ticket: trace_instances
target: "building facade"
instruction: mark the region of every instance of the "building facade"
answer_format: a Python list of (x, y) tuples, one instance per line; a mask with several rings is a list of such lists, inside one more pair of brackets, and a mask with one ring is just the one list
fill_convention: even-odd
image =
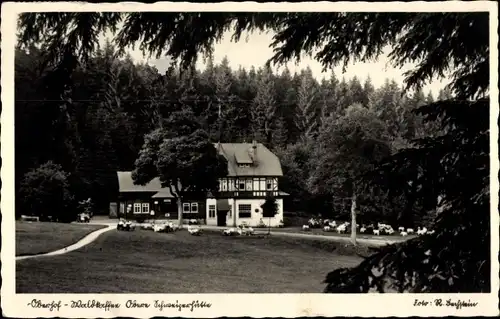
[[(279, 178), (283, 176), (280, 162), (277, 156), (260, 143), (220, 143), (214, 144), (220, 154), (226, 158), (228, 163), (228, 176), (219, 179), (219, 191), (216, 196), (198, 194), (184, 199), (182, 203), (183, 219), (203, 219), (207, 225), (228, 226), (237, 226), (243, 223), (252, 226), (264, 225), (274, 227), (278, 226), (283, 221), (283, 201), (287, 194), (279, 190)], [(130, 172), (118, 172), (119, 198), (117, 205), (118, 216), (123, 216), (127, 218), (161, 218), (178, 219), (177, 201), (168, 188), (162, 188), (157, 177), (146, 186), (134, 185)], [(261, 206), (269, 195), (274, 197), (278, 205), (278, 214), (273, 218), (263, 218)]]

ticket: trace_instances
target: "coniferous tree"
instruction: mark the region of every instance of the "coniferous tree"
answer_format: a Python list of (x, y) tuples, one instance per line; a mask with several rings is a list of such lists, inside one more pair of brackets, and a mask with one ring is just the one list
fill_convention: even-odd
[(320, 86), (320, 96), (319, 100), (320, 106), (320, 112), (319, 123), (320, 127), (324, 126), (328, 118), (336, 116), (338, 98), (336, 94), (336, 91), (338, 83), (334, 73), (332, 73), (330, 80), (322, 79)]
[(378, 117), (385, 122), (389, 135), (394, 137), (398, 136), (399, 131), (398, 106), (399, 108), (401, 97), (401, 92), (396, 82), (386, 79), (383, 86), (372, 95), (369, 103), (369, 107), (374, 110)]
[(313, 77), (312, 72), (310, 68), (307, 68), (301, 72), (301, 80), (297, 95), (297, 113), (296, 124), (304, 139), (309, 139), (314, 138), (317, 133), (319, 124), (318, 121), (318, 109), (319, 89), (315, 80)]
[(366, 105), (363, 103), (367, 101), (367, 97), (364, 91), (364, 89), (359, 80), (355, 75), (353, 78), (351, 78), (348, 84), (350, 93), (352, 99), (351, 103), (361, 104), (362, 105)]
[(279, 115), (274, 123), (273, 135), (272, 140), (272, 145), (276, 148), (282, 148), (286, 147), (288, 140), (288, 131), (286, 123), (283, 115)]
[(370, 99), (375, 92), (375, 88), (373, 85), (372, 80), (370, 76), (369, 75), (365, 81), (363, 88), (363, 92), (361, 104), (368, 108), (369, 104)]
[(274, 79), (272, 71), (269, 67), (265, 67), (261, 72), (261, 74), (257, 84), (256, 94), (252, 110), (252, 117), (253, 133), (255, 138), (268, 144), (270, 144), (272, 140), (272, 123), (275, 118), (277, 107), (274, 93), (275, 95)]
[(231, 119), (234, 118), (237, 112), (235, 110), (234, 97), (231, 91), (233, 83), (232, 76), (232, 72), (227, 57), (224, 57), (219, 66), (217, 67), (214, 79), (216, 88), (215, 93), (215, 102), (217, 105), (216, 109), (217, 113), (217, 131), (215, 136), (217, 141), (229, 141), (230, 138), (234, 130), (231, 126)]
[(251, 139), (252, 133), (252, 125), (251, 104), (255, 96), (254, 88), (251, 81), (252, 81), (250, 73), (244, 69), (240, 68), (237, 72), (235, 77), (238, 84), (236, 90), (237, 97), (234, 103), (238, 105), (237, 114), (234, 120), (235, 126), (239, 129), (234, 134), (234, 142), (240, 142)]
[(295, 123), (296, 101), (297, 98), (292, 75), (288, 67), (285, 67), (281, 74), (275, 76), (275, 93), (277, 109), (276, 117), (276, 122), (274, 126), (276, 130), (273, 134), (273, 144), (284, 146), (287, 142), (291, 142), (293, 139), (293, 134), (295, 130)]
[(351, 93), (349, 89), (349, 86), (345, 77), (342, 77), (342, 79), (339, 84), (337, 94), (338, 98), (339, 96), (338, 109), (338, 116), (343, 115), (348, 106), (352, 105), (353, 100), (352, 97)]

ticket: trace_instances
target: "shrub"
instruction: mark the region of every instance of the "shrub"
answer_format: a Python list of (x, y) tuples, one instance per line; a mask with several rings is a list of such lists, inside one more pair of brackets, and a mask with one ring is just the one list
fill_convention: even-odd
[(88, 214), (89, 216), (93, 216), (93, 203), (91, 198), (88, 198), (88, 199), (80, 201), (78, 203), (79, 212), (82, 213)]
[(70, 192), (68, 180), (69, 174), (63, 171), (61, 166), (50, 161), (26, 173), (21, 183), (19, 193), (23, 202), (23, 206), (29, 209), (29, 215), (34, 215), (38, 216), (42, 219), (47, 220), (52, 216), (52, 220), (64, 222), (70, 222), (76, 220), (76, 211), (71, 207), (73, 203), (73, 197)]
[(268, 232), (269, 231), (270, 233), (271, 223), (271, 218), (275, 217), (278, 213), (279, 208), (275, 198), (271, 196), (268, 196), (265, 201), (261, 206), (262, 210), (262, 214), (264, 218), (269, 218)]
[(309, 224), (308, 223), (309, 218), (308, 217), (288, 216), (285, 215), (283, 219), (283, 220), (285, 227), (295, 227), (305, 225)]

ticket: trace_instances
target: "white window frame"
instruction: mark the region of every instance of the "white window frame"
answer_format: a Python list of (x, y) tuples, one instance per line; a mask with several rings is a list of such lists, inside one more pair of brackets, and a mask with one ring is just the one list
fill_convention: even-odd
[(222, 182), (222, 191), (227, 191), (228, 189), (228, 181), (225, 179), (223, 179)]
[(245, 182), (245, 190), (248, 191), (252, 191), (253, 189), (253, 180), (251, 179), (247, 179)]
[[(251, 218), (252, 214), (252, 208), (251, 204), (239, 204), (238, 207), (238, 218)], [(250, 214), (250, 216), (246, 217), (241, 217), (240, 215), (242, 211), (251, 213)], [(249, 209), (242, 209), (242, 206), (246, 208), (247, 207), (249, 207)]]
[[(245, 190), (246, 184), (244, 180), (239, 180), (238, 185), (238, 190), (243, 191)], [(243, 186), (243, 187), (240, 186), (244, 185)]]
[(262, 191), (264, 191), (266, 188), (266, 179), (264, 178), (259, 178), (259, 189), (257, 190)]
[(138, 214), (141, 213), (141, 203), (134, 203), (134, 208), (133, 212), (134, 214)]
[(253, 181), (253, 191), (255, 191), (259, 190), (259, 180), (258, 178), (254, 178)]
[(216, 205), (209, 205), (209, 216), (207, 217), (211, 218), (215, 218), (216, 210)]
[[(192, 202), (194, 203), (191, 203), (190, 207), (191, 211), (189, 212), (194, 213), (198, 213), (198, 209), (199, 207), (197, 202)], [(195, 208), (197, 209), (194, 209)]]
[[(141, 207), (142, 205), (141, 213), (149, 213), (150, 211), (150, 204), (148, 203), (142, 203)], [(145, 209), (146, 207), (146, 211)]]
[[(187, 214), (191, 213), (190, 208), (190, 206), (191, 208), (190, 203), (183, 203), (183, 213), (189, 213)], [(186, 209), (187, 206), (187, 211)]]

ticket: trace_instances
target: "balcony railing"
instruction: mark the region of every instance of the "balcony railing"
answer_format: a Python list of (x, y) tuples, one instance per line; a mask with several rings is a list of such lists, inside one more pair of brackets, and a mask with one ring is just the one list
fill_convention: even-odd
[(279, 195), (279, 191), (223, 191), (219, 193), (220, 198), (221, 197), (242, 197), (246, 198), (253, 197), (258, 197), (275, 196), (275, 197)]

